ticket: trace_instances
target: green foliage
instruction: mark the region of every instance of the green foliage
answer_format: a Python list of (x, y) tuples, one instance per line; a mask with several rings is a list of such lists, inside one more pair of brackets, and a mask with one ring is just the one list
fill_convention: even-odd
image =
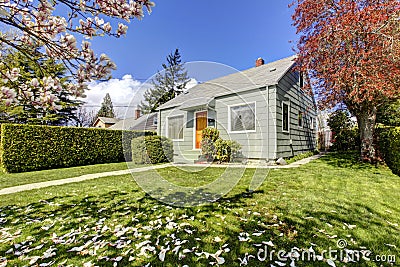
[(328, 121), (328, 125), (332, 132), (332, 143), (331, 150), (338, 151), (355, 150), (360, 145), (360, 141), (358, 128), (353, 126), (349, 112), (345, 110), (337, 110), (330, 115)]
[(153, 164), (160, 163), (169, 162), (173, 161), (173, 144), (172, 140), (162, 136), (143, 136), (136, 138), (132, 139), (131, 147), (132, 147), (133, 162), (137, 164)]
[(202, 130), (202, 139), (200, 143), (202, 154), (208, 161), (213, 161), (214, 158), (216, 154), (215, 142), (219, 139), (219, 132), (216, 128), (208, 127)]
[[(57, 96), (55, 104), (61, 108), (56, 111), (36, 104), (32, 101), (33, 97), (37, 98), (41, 96), (40, 90), (32, 90), (26, 93), (25, 96), (18, 99), (19, 103), (15, 105), (9, 106), (3, 100), (0, 104), (0, 122), (22, 123), (52, 125), (65, 125), (70, 121), (74, 120), (74, 113), (78, 107), (84, 103), (71, 97), (71, 92), (68, 91), (67, 84), (70, 81), (65, 77), (67, 70), (64, 64), (57, 63), (51, 59), (44, 60), (38, 57), (37, 49), (32, 48), (33, 58), (28, 58), (25, 54), (18, 52), (6, 54), (2, 59), (4, 64), (0, 66), (0, 73), (4, 73), (7, 68), (19, 68), (20, 72), (19, 81), (26, 84), (36, 77), (41, 82), (44, 77), (48, 76), (60, 78), (61, 84), (61, 89), (48, 88), (51, 92)], [(6, 86), (14, 89), (15, 85), (9, 81), (5, 83), (0, 79), (0, 86)]]
[(378, 133), (379, 137), (379, 145), (380, 151), (386, 163), (393, 173), (400, 176), (400, 127), (395, 127), (391, 128), (379, 129)]
[(231, 162), (235, 157), (239, 156), (241, 146), (238, 142), (230, 140), (224, 140), (219, 137), (220, 133), (216, 128), (208, 127), (202, 130), (202, 140), (200, 144), (201, 145), (202, 155), (206, 160), (211, 161), (215, 159), (221, 162)]
[(400, 100), (390, 102), (386, 104), (381, 106), (378, 110), (376, 122), (388, 126), (400, 126)]
[(102, 117), (115, 118), (115, 112), (114, 110), (112, 101), (110, 96), (108, 92), (103, 99), (103, 101), (101, 105), (101, 107), (97, 114), (97, 117)]
[(155, 75), (154, 79), (151, 82), (152, 88), (148, 90), (144, 93), (144, 99), (138, 107), (145, 113), (155, 112), (158, 107), (165, 103), (174, 98), (178, 95), (182, 93), (190, 79), (189, 78), (187, 73), (181, 60), (181, 56), (177, 48), (174, 53), (169, 54), (167, 57), (167, 64), (162, 64), (163, 70)]
[(1, 124), (1, 142), (0, 146), (2, 168), (8, 172), (19, 172), (86, 165), (104, 163), (119, 162), (127, 160), (131, 157), (130, 139), (146, 134), (154, 134), (151, 132), (141, 132), (112, 130), (93, 128), (60, 127), (52, 126), (24, 125), (10, 124)]
[(241, 148), (241, 146), (238, 142), (230, 140), (228, 140), (218, 139), (215, 143), (216, 155), (216, 159), (220, 162), (231, 162), (239, 152)]

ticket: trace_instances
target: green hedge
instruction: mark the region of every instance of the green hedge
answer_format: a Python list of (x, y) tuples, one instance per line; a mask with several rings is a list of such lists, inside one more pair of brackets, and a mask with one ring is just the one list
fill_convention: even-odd
[(153, 164), (167, 162), (171, 162), (173, 159), (173, 141), (165, 137), (157, 136), (143, 136), (133, 139), (132, 140), (132, 153), (133, 157), (132, 159), (134, 163), (139, 164), (147, 164), (151, 163)]
[(400, 175), (400, 127), (395, 127), (391, 128), (379, 129), (378, 133), (379, 137), (379, 146), (380, 152), (383, 156), (386, 163), (391, 170), (395, 174)]
[(0, 145), (1, 157), (1, 165), (4, 170), (8, 172), (21, 172), (46, 169), (77, 166), (95, 164), (115, 162), (120, 162), (126, 160), (130, 160), (131, 154), (131, 139), (145, 134), (150, 135), (155, 134), (151, 132), (127, 131), (91, 128), (64, 127), (12, 124), (1, 124), (1, 141)]

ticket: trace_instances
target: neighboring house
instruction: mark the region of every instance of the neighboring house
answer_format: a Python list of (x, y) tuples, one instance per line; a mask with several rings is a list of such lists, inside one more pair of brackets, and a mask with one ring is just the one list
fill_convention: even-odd
[(98, 117), (95, 121), (92, 127), (101, 128), (109, 128), (113, 125), (117, 123), (120, 120), (116, 118), (102, 117)]
[(141, 115), (140, 111), (136, 110), (135, 113), (135, 117), (129, 118), (122, 120), (121, 120), (112, 126), (111, 125), (110, 129), (127, 130), (138, 130), (157, 131), (157, 126), (158, 114), (157, 112)]
[(206, 127), (216, 127), (220, 132), (220, 136), (225, 139), (237, 140), (242, 146), (242, 151), (245, 156), (251, 159), (264, 160), (276, 159), (280, 157), (289, 157), (315, 149), (316, 106), (314, 98), (300, 89), (303, 82), (302, 76), (294, 70), (294, 56), (263, 65), (264, 61), (260, 57), (256, 62), (256, 67), (206, 82), (196, 86), (159, 107), (158, 134), (166, 136), (173, 140), (174, 146), (175, 161), (182, 162), (190, 162), (200, 154), (201, 131)]

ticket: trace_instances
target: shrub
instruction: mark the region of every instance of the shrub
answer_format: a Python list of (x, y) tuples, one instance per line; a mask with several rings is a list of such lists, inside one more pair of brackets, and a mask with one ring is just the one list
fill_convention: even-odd
[[(1, 141), (0, 145), (1, 157), (1, 164), (3, 169), (8, 172), (21, 172), (75, 166), (125, 161), (124, 151), (130, 151), (130, 142), (124, 142), (122, 137), (124, 133), (131, 138), (146, 134), (154, 134), (150, 132), (125, 131), (91, 128), (64, 127), (52, 126), (26, 125), (14, 124), (1, 124)], [(127, 152), (125, 156), (129, 157), (131, 154)]]
[(208, 127), (202, 130), (202, 139), (200, 143), (201, 151), (204, 158), (209, 161), (213, 161), (214, 158), (216, 153), (215, 144), (215, 143), (219, 138), (219, 131), (214, 128)]
[(218, 139), (215, 143), (216, 154), (215, 158), (220, 162), (231, 162), (235, 156), (237, 156), (241, 148), (241, 146), (238, 142), (230, 140), (228, 140)]
[(133, 139), (132, 140), (132, 153), (133, 157), (132, 159), (134, 163), (139, 164), (147, 164), (151, 163), (153, 164), (167, 162), (171, 162), (173, 159), (173, 141), (165, 137), (159, 136), (143, 136)]
[(387, 128), (378, 130), (379, 145), (380, 151), (386, 163), (393, 173), (400, 176), (400, 127), (395, 127), (393, 128)]
[(335, 151), (341, 151), (356, 150), (360, 147), (360, 143), (359, 132), (357, 127), (353, 127), (353, 128), (346, 129), (342, 129), (338, 132), (333, 132), (333, 136), (331, 149)]

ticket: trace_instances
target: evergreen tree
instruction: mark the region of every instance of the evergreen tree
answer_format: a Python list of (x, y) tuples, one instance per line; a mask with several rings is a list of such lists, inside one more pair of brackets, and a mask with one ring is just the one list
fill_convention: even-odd
[(104, 117), (115, 118), (115, 114), (112, 101), (110, 96), (108, 92), (105, 96), (101, 105), (101, 107), (97, 114), (97, 117)]
[[(67, 125), (74, 117), (74, 112), (83, 102), (72, 97), (72, 93), (68, 90), (67, 85), (70, 81), (65, 76), (67, 69), (63, 64), (57, 64), (51, 59), (43, 60), (35, 57), (34, 61), (21, 52), (16, 52), (5, 55), (3, 63), (0, 67), (0, 72), (4, 73), (6, 66), (20, 69), (19, 77), (19, 81), (26, 84), (27, 91), (16, 98), (16, 102), (12, 105), (6, 100), (1, 101), (0, 108), (1, 115), (0, 120), (4, 122), (37, 124), (54, 125)], [(0, 80), (0, 87), (3, 86), (16, 90), (11, 82), (4, 80)], [(40, 86), (47, 78), (48, 84), (45, 92)], [(49, 81), (48, 74), (54, 81)], [(37, 86), (33, 85), (33, 79), (37, 84)], [(41, 101), (47, 102), (42, 106)], [(43, 69), (47, 70), (45, 76)], [(39, 57), (39, 52), (34, 56)]]
[(183, 92), (187, 84), (190, 80), (187, 73), (181, 60), (181, 56), (177, 48), (174, 53), (169, 54), (166, 59), (168, 63), (162, 64), (163, 70), (155, 75), (154, 79), (151, 81), (152, 87), (144, 93), (144, 99), (139, 106), (139, 107), (143, 113), (148, 113), (153, 112), (161, 105), (167, 102)]

